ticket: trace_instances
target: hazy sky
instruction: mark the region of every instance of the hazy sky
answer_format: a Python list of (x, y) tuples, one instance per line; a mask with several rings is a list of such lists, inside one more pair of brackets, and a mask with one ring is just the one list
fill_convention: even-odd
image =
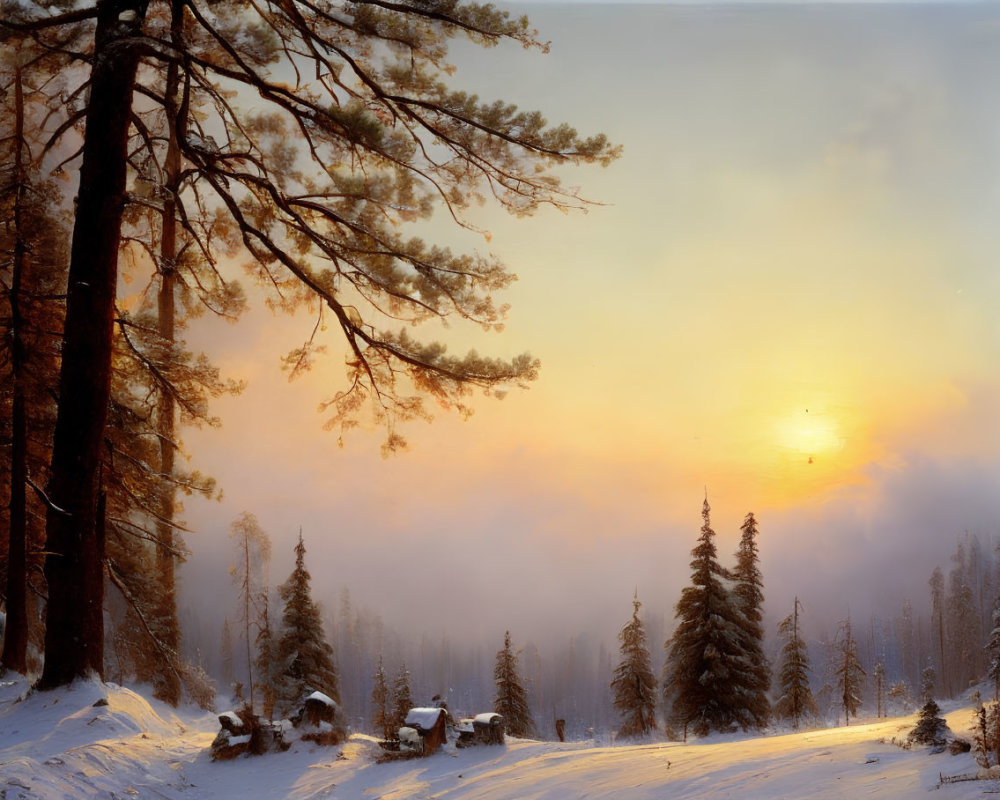
[(624, 158), (607, 169), (585, 168), (566, 174), (600, 205), (584, 216), (544, 212), (528, 220), (506, 219), (487, 207), (474, 215), (493, 235), (490, 241), (434, 224), (433, 235), (456, 248), (486, 250), (504, 258), (520, 278), (506, 297), (513, 309), (502, 335), (456, 326), (444, 333), (451, 348), (509, 355), (528, 350), (542, 359), (542, 376), (528, 391), (481, 402), (468, 423), (445, 414), (407, 428), (411, 451), (383, 461), (380, 430), (353, 432), (340, 448), (315, 409), (342, 384), (340, 342), (330, 339), (330, 361), (290, 385), (279, 369), (279, 356), (308, 337), (313, 320), (272, 315), (259, 307), (237, 326), (202, 326), (194, 334), (227, 375), (250, 381), (244, 396), (215, 403), (224, 428), (185, 434), (194, 465), (218, 478), (225, 492), (222, 502), (187, 501), (186, 518), (199, 532), (187, 539), (197, 558), (183, 568), (186, 601), (196, 603), (227, 584), (228, 524), (243, 510), (255, 512), (275, 543), (274, 581), (283, 580), (291, 566), (293, 537), (302, 526), (317, 594), (331, 610), (342, 586), (393, 626), (500, 642), (505, 627), (520, 641), (588, 629), (611, 640), (630, 612), (631, 591), (668, 618), (687, 576), (706, 486), (723, 559), (730, 563), (742, 517), (752, 509), (759, 517), (768, 614), (780, 618), (796, 592), (816, 616), (866, 613), (871, 602), (892, 614), (905, 594), (923, 604), (927, 577), (966, 528), (989, 538), (1000, 532), (1000, 234), (1000, 10), (991, 5), (700, 6), (530, 6), (531, 19), (553, 46), (548, 56), (507, 46), (486, 52), (455, 48), (456, 84), (610, 137), (624, 146)]

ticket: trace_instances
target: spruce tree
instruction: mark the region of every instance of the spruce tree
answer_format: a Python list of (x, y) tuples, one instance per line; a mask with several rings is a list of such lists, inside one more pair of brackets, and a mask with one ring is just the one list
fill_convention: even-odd
[(713, 531), (710, 521), (710, 507), (706, 496), (702, 511), (703, 523), (697, 546), (692, 550), (692, 584), (684, 588), (676, 607), (677, 627), (668, 643), (667, 676), (664, 685), (665, 700), (670, 703), (673, 720), (684, 729), (685, 737), (689, 727), (696, 735), (705, 735), (712, 731), (730, 731), (737, 722), (735, 711), (739, 704), (736, 677), (750, 667), (739, 647), (743, 616), (735, 606), (725, 584), (728, 575), (718, 563)]
[(849, 618), (841, 625), (842, 640), (840, 658), (840, 664), (836, 671), (840, 696), (841, 706), (845, 713), (845, 725), (849, 723), (849, 717), (857, 717), (857, 712), (861, 705), (861, 697), (864, 678), (866, 674), (861, 666), (857, 650), (857, 643), (852, 634), (850, 619)]
[(295, 566), (287, 581), (279, 587), (279, 595), (284, 604), (281, 635), (277, 646), (277, 660), (282, 666), (277, 695), (284, 709), (290, 709), (299, 703), (312, 691), (320, 691), (339, 703), (338, 677), (333, 664), (333, 651), (324, 634), (320, 612), (311, 595), (311, 577), (304, 564), (305, 548), (301, 532), (295, 548)]
[(1000, 599), (994, 605), (992, 616), (992, 629), (985, 648), (988, 663), (986, 676), (994, 682), (994, 701), (1000, 700)]
[(918, 744), (935, 745), (943, 745), (948, 731), (947, 723), (940, 715), (940, 708), (934, 699), (930, 698), (926, 701), (919, 714), (917, 726), (907, 735), (909, 740)]
[(818, 708), (809, 686), (809, 662), (808, 649), (800, 634), (799, 621), (800, 603), (797, 596), (794, 601), (793, 614), (785, 618), (779, 625), (778, 632), (786, 640), (781, 652), (781, 664), (778, 674), (779, 699), (775, 702), (774, 713), (778, 718), (791, 720), (793, 727), (798, 730), (801, 719), (807, 715), (818, 716)]
[(735, 711), (736, 721), (743, 730), (765, 728), (772, 713), (767, 693), (771, 682), (771, 667), (764, 653), (763, 600), (763, 579), (758, 565), (759, 559), (757, 542), (758, 530), (755, 515), (751, 512), (746, 515), (741, 527), (742, 535), (736, 556), (737, 564), (733, 576), (735, 583), (732, 591), (738, 611), (742, 614), (739, 646), (746, 661), (747, 668), (738, 672), (735, 677), (739, 699)]
[(518, 653), (514, 651), (509, 630), (505, 634), (504, 647), (497, 652), (494, 673), (494, 680), (497, 692), (493, 709), (502, 716), (504, 720), (506, 733), (514, 737), (525, 738), (531, 736), (535, 727), (528, 704), (526, 692), (518, 668)]
[(277, 688), (280, 681), (279, 666), (276, 649), (276, 644), (270, 612), (270, 593), (266, 585), (258, 596), (258, 614), (256, 622), (257, 631), (255, 639), (256, 657), (254, 664), (256, 672), (255, 676), (262, 701), (262, 715), (270, 719), (273, 717), (277, 694)]
[(875, 684), (875, 690), (877, 719), (886, 716), (885, 703), (886, 679), (885, 668), (884, 662), (880, 661), (875, 664), (873, 672), (873, 677)]
[(413, 705), (410, 682), (410, 674), (404, 662), (400, 667), (392, 686), (391, 699), (392, 713), (389, 728), (391, 736), (398, 736), (398, 729), (404, 725), (407, 716)]
[(619, 734), (624, 737), (645, 735), (656, 729), (655, 712), (657, 682), (652, 670), (651, 657), (646, 642), (646, 633), (639, 615), (641, 603), (637, 600), (637, 590), (633, 600), (633, 617), (620, 631), (618, 637), (621, 643), (621, 662), (615, 670), (611, 686), (614, 696), (614, 707), (620, 711), (624, 718)]
[(385, 739), (391, 738), (392, 730), (391, 724), (392, 718), (389, 706), (390, 697), (383, 665), (383, 660), (380, 653), (375, 674), (373, 680), (373, 687), (371, 695), (372, 715), (371, 721), (373, 730)]

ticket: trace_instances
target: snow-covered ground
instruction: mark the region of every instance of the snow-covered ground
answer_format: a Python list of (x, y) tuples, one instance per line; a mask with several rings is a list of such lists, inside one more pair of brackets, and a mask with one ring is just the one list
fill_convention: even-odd
[[(793, 734), (758, 737), (714, 737), (699, 742), (600, 747), (591, 742), (559, 743), (512, 740), (505, 748), (487, 747), (443, 751), (429, 758), (379, 764), (374, 760), (380, 751), (371, 738), (355, 735), (342, 747), (328, 748), (298, 743), (288, 752), (212, 763), (207, 750), (219, 727), (215, 715), (188, 709), (173, 710), (126, 688), (92, 682), (56, 692), (30, 694), (23, 680), (0, 685), (0, 797), (4, 800), (125, 798), (307, 800), (314, 798), (485, 800), (575, 800), (579, 798), (849, 798), (914, 798), (933, 791), (935, 800), (979, 798), (1000, 791), (1000, 780), (940, 784), (940, 776), (975, 773), (971, 755), (932, 754), (926, 749), (905, 750), (879, 739), (902, 738), (915, 722), (912, 717)], [(973, 712), (968, 707), (951, 710), (946, 717), (954, 733), (967, 736)]]

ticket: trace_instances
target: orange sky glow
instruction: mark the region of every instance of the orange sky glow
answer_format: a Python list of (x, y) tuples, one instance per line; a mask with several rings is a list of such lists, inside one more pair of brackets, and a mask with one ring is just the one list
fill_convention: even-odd
[[(484, 560), (558, 589), (586, 585), (618, 615), (636, 583), (667, 613), (684, 578), (706, 486), (715, 511), (722, 552), (731, 552), (742, 516), (751, 509), (761, 518), (763, 553), (808, 531), (827, 548), (843, 531), (845, 549), (891, 512), (892, 486), (939, 467), (949, 475), (996, 473), (1000, 448), (1000, 277), (999, 106), (1000, 12), (983, 5), (924, 9), (849, 8), (603, 7), (530, 7), (533, 20), (553, 43), (549, 56), (502, 47), (471, 59), (469, 47), (456, 48), (457, 82), (487, 97), (503, 97), (624, 144), (624, 158), (607, 169), (580, 169), (566, 176), (599, 204), (583, 215), (543, 211), (529, 220), (504, 218), (487, 206), (472, 213), (491, 240), (434, 221), (427, 234), (456, 248), (496, 253), (520, 276), (503, 298), (512, 307), (506, 329), (497, 335), (457, 324), (439, 333), (451, 348), (509, 356), (527, 349), (542, 359), (542, 377), (527, 391), (478, 400), (469, 422), (436, 410), (434, 423), (406, 425), (409, 452), (384, 461), (378, 453), (384, 431), (362, 428), (337, 441), (315, 409), (342, 384), (342, 347), (330, 331), (328, 360), (290, 385), (278, 368), (279, 356), (308, 337), (312, 321), (305, 312), (288, 318), (257, 308), (236, 326), (200, 321), (191, 333), (228, 374), (249, 381), (245, 395), (216, 402), (224, 427), (185, 434), (194, 464), (221, 480), (222, 502), (188, 501), (187, 519), (200, 530), (188, 543), (223, 550), (227, 524), (243, 510), (255, 511), (276, 541), (303, 529), (335, 593), (343, 584), (373, 603), (361, 577), (401, 541), (455, 577), (488, 575)], [(946, 540), (970, 526), (995, 535), (992, 511), (921, 534)], [(668, 563), (656, 568), (627, 548), (653, 540)], [(508, 541), (512, 562), (486, 541), (492, 536)], [(406, 565), (390, 565), (383, 581), (402, 581)], [(612, 585), (595, 589), (592, 578), (600, 572)]]

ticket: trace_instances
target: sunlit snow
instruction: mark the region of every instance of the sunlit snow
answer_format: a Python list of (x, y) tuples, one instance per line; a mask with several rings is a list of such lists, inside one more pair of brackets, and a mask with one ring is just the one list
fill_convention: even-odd
[[(29, 692), (25, 681), (6, 681), (0, 689), (0, 796), (13, 800), (126, 797), (185, 798), (300, 800), (318, 798), (399, 800), (433, 798), (444, 800), (575, 800), (579, 798), (859, 798), (911, 798), (929, 795), (935, 800), (979, 798), (1000, 790), (999, 781), (974, 781), (940, 784), (940, 777), (973, 774), (977, 770), (972, 756), (903, 749), (891, 743), (913, 727), (914, 717), (765, 737), (717, 736), (698, 742), (600, 746), (589, 740), (563, 743), (510, 740), (505, 748), (448, 749), (428, 758), (377, 764), (381, 751), (373, 737), (354, 734), (346, 744), (331, 748), (297, 743), (287, 752), (212, 763), (207, 750), (218, 729), (218, 716), (193, 709), (173, 710), (126, 688), (90, 682), (57, 692)], [(969, 735), (971, 708), (950, 706), (946, 718), (955, 734)], [(93, 705), (105, 697), (107, 705)]]

